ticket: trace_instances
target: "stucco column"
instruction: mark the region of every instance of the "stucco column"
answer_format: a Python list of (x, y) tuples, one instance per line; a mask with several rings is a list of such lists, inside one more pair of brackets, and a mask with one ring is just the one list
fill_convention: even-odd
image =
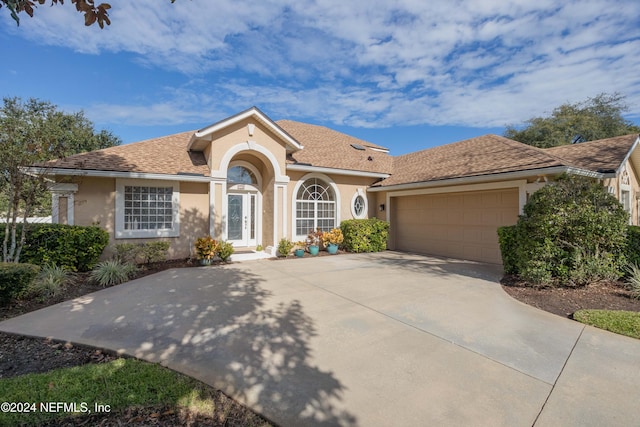
[[(209, 234), (215, 238), (221, 238), (221, 235), (218, 235), (216, 228), (216, 223), (218, 223), (221, 228), (223, 212), (221, 212), (222, 206), (221, 199), (223, 191), (226, 185), (226, 178), (213, 178), (209, 184)], [(221, 234), (223, 230), (219, 229), (220, 233)]]
[(285, 237), (289, 238), (287, 231), (287, 222), (288, 218), (287, 211), (287, 182), (280, 181), (276, 181), (274, 187), (275, 194), (274, 207), (274, 213), (275, 217), (274, 226), (274, 246), (277, 246), (279, 238)]

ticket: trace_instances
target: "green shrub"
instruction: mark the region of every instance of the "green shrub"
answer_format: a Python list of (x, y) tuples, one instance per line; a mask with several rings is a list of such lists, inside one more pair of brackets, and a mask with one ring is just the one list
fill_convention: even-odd
[(524, 213), (519, 219), (514, 229), (501, 233), (501, 249), (506, 270), (519, 273), (524, 280), (534, 284), (565, 285), (582, 285), (595, 280), (620, 278), (626, 263), (628, 215), (616, 198), (606, 192), (604, 187), (591, 179), (574, 175), (563, 175), (554, 183), (550, 184), (535, 192), (524, 207)]
[[(72, 271), (89, 271), (97, 263), (99, 258), (109, 241), (109, 234), (104, 230), (95, 226), (74, 226), (59, 224), (30, 224), (26, 237), (26, 241), (20, 256), (20, 261), (40, 265), (54, 264)], [(3, 223), (0, 227), (0, 240), (4, 239), (5, 227)], [(18, 225), (18, 234), (22, 226)]]
[(232, 243), (225, 241), (221, 241), (218, 245), (218, 256), (225, 262), (229, 259), (234, 252), (234, 249)]
[(26, 291), (38, 274), (40, 268), (36, 265), (25, 263), (0, 263), (0, 305), (8, 304), (13, 299), (18, 297)]
[(578, 286), (586, 285), (594, 281), (603, 280), (616, 281), (621, 275), (621, 271), (612, 254), (591, 254), (587, 253), (578, 247), (573, 253), (573, 258), (572, 262), (573, 268), (567, 271), (567, 283), (571, 285)]
[(369, 219), (356, 219), (341, 221), (340, 228), (344, 237), (343, 246), (347, 251), (356, 253), (365, 252), (377, 252), (386, 250), (389, 230), (389, 226), (388, 222), (379, 220), (374, 217)]
[(629, 264), (640, 265), (640, 226), (633, 226), (629, 225), (627, 229), (627, 235), (625, 256)]
[(137, 260), (140, 253), (141, 246), (139, 244), (129, 243), (121, 243), (115, 245), (115, 259), (123, 263), (129, 262), (128, 263), (136, 264), (139, 262)]
[(45, 265), (40, 271), (36, 279), (31, 284), (28, 290), (29, 295), (40, 296), (47, 298), (54, 297), (69, 283), (71, 277), (69, 272), (65, 268), (52, 265)]
[(101, 262), (91, 271), (90, 278), (97, 283), (104, 287), (116, 285), (123, 283), (129, 280), (137, 270), (136, 266), (130, 263), (123, 263), (116, 260), (109, 260)]
[(606, 310), (585, 309), (576, 311), (573, 315), (574, 320), (605, 330), (635, 338), (640, 339), (640, 312), (625, 311), (617, 310)]
[(170, 243), (167, 241), (151, 241), (153, 242), (148, 242), (141, 245), (140, 255), (141, 255), (145, 264), (157, 262), (165, 261), (167, 257), (167, 253), (170, 246)]
[(548, 285), (551, 283), (553, 276), (548, 264), (544, 261), (536, 260), (532, 260), (532, 261), (523, 266), (519, 274), (525, 280), (530, 284), (536, 286)]
[(140, 243), (121, 243), (115, 245), (115, 259), (124, 263), (141, 264), (149, 264), (151, 263), (165, 261), (167, 257), (167, 253), (171, 243), (167, 241), (150, 241), (152, 242)]
[(280, 257), (284, 257), (288, 256), (292, 249), (294, 245), (290, 240), (286, 238), (282, 238), (279, 242), (278, 247), (278, 254)]
[(517, 259), (515, 255), (515, 249), (517, 242), (516, 235), (517, 231), (516, 226), (506, 226), (502, 227), (499, 227), (497, 231), (498, 232), (499, 242), (503, 263), (503, 269), (506, 274), (518, 274), (517, 263)]

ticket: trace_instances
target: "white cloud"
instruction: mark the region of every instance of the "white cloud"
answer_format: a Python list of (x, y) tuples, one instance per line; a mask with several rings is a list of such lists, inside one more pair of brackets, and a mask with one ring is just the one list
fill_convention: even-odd
[[(81, 16), (70, 7), (39, 8), (36, 19), (23, 19), (19, 32), (42, 43), (66, 46), (81, 53), (130, 52), (149, 66), (174, 70), (204, 80), (207, 90), (189, 85), (163, 95), (166, 99), (138, 106), (100, 104), (91, 107), (113, 121), (133, 120), (140, 123), (190, 122), (220, 118), (209, 114), (243, 109), (256, 104), (287, 117), (314, 118), (357, 126), (391, 126), (401, 124), (450, 124), (474, 126), (501, 126), (546, 113), (561, 103), (579, 101), (602, 92), (623, 92), (635, 117), (640, 116), (640, 60), (637, 54), (640, 49), (640, 3), (635, 0), (571, 0), (559, 3), (551, 0), (485, 1), (464, 0), (429, 2), (418, 0), (301, 0), (296, 2), (273, 0), (257, 2), (242, 0), (160, 2), (156, 0), (112, 1), (112, 26), (102, 31), (81, 26)], [(207, 91), (212, 99), (200, 95)]]

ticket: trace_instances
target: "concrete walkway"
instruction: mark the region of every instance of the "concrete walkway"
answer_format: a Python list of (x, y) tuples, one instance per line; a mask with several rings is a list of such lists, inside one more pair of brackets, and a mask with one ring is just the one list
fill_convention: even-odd
[(213, 267), (169, 270), (0, 323), (0, 331), (53, 338), (116, 350), (165, 365), (215, 386), (283, 426), (380, 426), (452, 425), (497, 426), (637, 426), (640, 419), (640, 341), (601, 331), (521, 304), (505, 294), (497, 282), (501, 271), (483, 264), (390, 252), (375, 254), (349, 255), (280, 261), (267, 260)]

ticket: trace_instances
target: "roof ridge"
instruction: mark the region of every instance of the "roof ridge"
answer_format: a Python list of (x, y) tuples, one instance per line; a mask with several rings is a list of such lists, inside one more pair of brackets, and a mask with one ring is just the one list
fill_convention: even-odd
[(588, 145), (594, 145), (599, 144), (603, 142), (615, 139), (632, 137), (636, 138), (636, 139), (640, 137), (640, 134), (634, 133), (629, 134), (619, 135), (614, 137), (604, 138), (572, 144), (570, 143), (546, 148), (543, 150), (553, 150), (561, 148), (564, 149), (572, 147), (578, 147)]

